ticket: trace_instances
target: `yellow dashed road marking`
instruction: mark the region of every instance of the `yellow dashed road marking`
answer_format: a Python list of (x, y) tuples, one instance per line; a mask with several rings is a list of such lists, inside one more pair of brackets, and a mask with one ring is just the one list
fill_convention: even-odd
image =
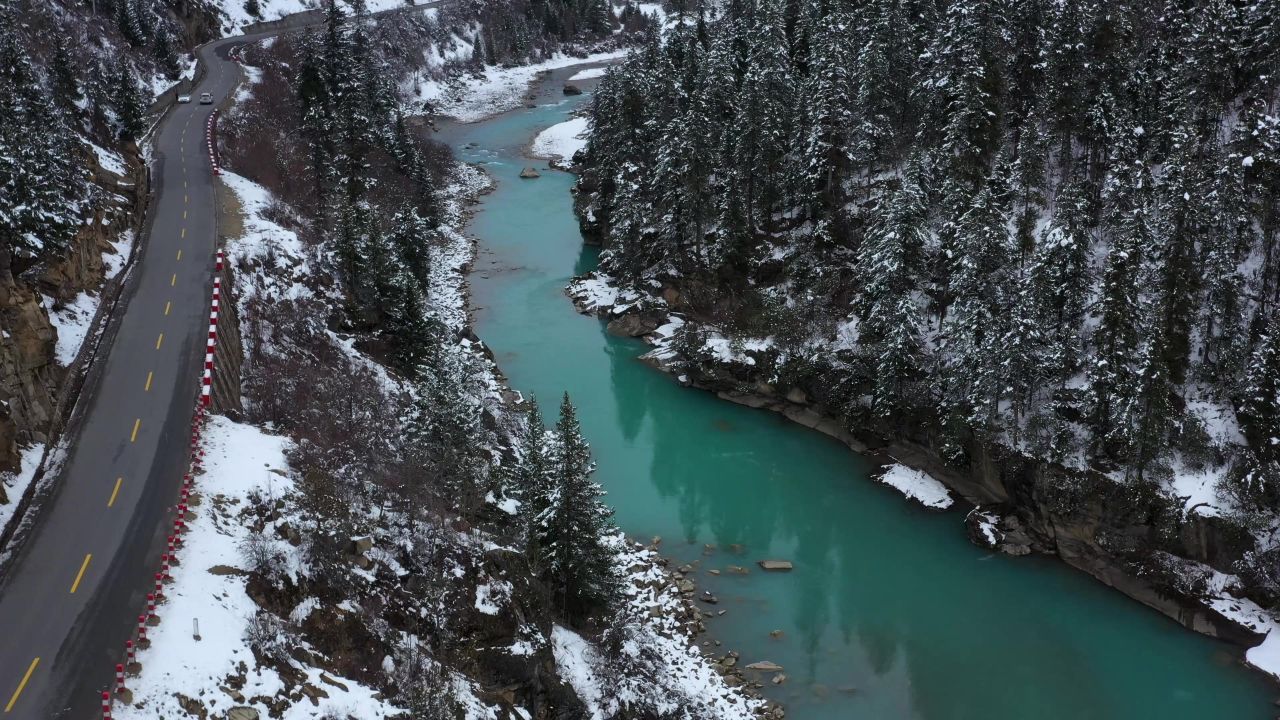
[(27, 685), (41, 658), (37, 657), (32, 661), (17, 688), (14, 692), (5, 708), (5, 714), (11, 712), (21, 694)]
[(112, 507), (117, 497), (122, 485), (123, 477), (118, 477), (115, 484), (113, 491), (110, 497), (107, 505), (109, 508)]
[(140, 418), (135, 420), (135, 423), (131, 435), (131, 443), (136, 442), (136, 438), (140, 427)]
[(71, 595), (75, 593), (91, 560), (91, 554), (87, 554), (73, 583), (70, 590)]

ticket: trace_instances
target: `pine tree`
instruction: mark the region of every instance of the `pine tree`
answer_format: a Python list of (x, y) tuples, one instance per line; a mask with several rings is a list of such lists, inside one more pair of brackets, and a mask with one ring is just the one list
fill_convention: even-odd
[(1096, 313), (1099, 319), (1092, 341), (1095, 357), (1089, 370), (1090, 388), (1090, 413), (1095, 442), (1103, 447), (1119, 424), (1121, 412), (1134, 385), (1134, 358), (1139, 350), (1139, 322), (1144, 315), (1140, 290), (1143, 282), (1142, 267), (1145, 252), (1152, 244), (1152, 231), (1148, 195), (1150, 184), (1147, 170), (1138, 159), (1136, 133), (1131, 131), (1122, 142), (1114, 174), (1109, 180), (1106, 195), (1111, 242)]
[(116, 113), (118, 132), (122, 139), (138, 141), (145, 130), (145, 122), (146, 104), (132, 68), (128, 63), (123, 62), (118, 64), (110, 89), (110, 102)]
[(538, 519), (550, 506), (551, 485), (548, 434), (536, 398), (531, 397), (528, 402), (523, 423), (516, 439), (517, 456), (509, 475), (510, 493), (520, 504), (520, 514), (525, 545), (525, 552), (536, 572), (541, 572), (542, 564), (541, 549), (539, 543)]
[(875, 358), (873, 409), (882, 417), (898, 416), (916, 403), (909, 389), (923, 366), (922, 317), (916, 296), (923, 270), (923, 252), (929, 234), (925, 193), (920, 183), (923, 171), (917, 159), (908, 170), (899, 189), (883, 202), (887, 207), (873, 224), (863, 244), (854, 270), (864, 289), (854, 305), (860, 320), (859, 340)]
[(949, 370), (944, 393), (945, 411), (962, 415), (973, 429), (980, 433), (994, 433), (999, 401), (1003, 390), (1003, 372), (998, 363), (1003, 349), (1000, 344), (1007, 333), (1012, 292), (1009, 272), (1012, 257), (1005, 216), (989, 188), (984, 188), (975, 199), (972, 206), (959, 221), (949, 291), (953, 301), (944, 323)]
[(555, 431), (555, 443), (550, 454), (550, 481), (546, 507), (537, 519), (537, 540), (543, 554), (545, 566), (544, 574), (560, 607), (571, 616), (589, 612), (609, 603), (618, 592), (619, 582), (616, 566), (616, 549), (608, 542), (615, 531), (610, 519), (612, 512), (602, 501), (604, 491), (589, 478), (594, 468), (588, 445), (582, 437), (575, 410), (566, 392)]
[(472, 357), (452, 340), (446, 328), (436, 320), (428, 324), (427, 356), (419, 366), (415, 408), (407, 424), (408, 437), (435, 474), (436, 489), (441, 499), (465, 516), (479, 504), (487, 466), (482, 454), (488, 435), (481, 425), (482, 406)]
[(50, 73), (51, 88), (56, 99), (65, 108), (71, 109), (82, 97), (79, 80), (79, 73), (75, 62), (71, 55), (66, 38), (62, 33), (57, 33), (54, 38), (55, 45), (49, 68)]
[(53, 106), (49, 90), (41, 83), (29, 56), (11, 9), (0, 6), (0, 26), (10, 30), (0, 34), (0, 146), (0, 254), (8, 255), (16, 271), (22, 270), (38, 258), (62, 250), (80, 222), (79, 216), (88, 192), (87, 181), (79, 161), (81, 147), (68, 124), (66, 115)]

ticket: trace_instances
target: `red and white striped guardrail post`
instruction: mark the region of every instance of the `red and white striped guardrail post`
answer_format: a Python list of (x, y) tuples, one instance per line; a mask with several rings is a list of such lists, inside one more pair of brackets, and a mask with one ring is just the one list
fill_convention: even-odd
[(156, 611), (156, 598), (154, 594), (148, 592), (147, 597), (147, 609), (146, 624), (152, 626), (159, 625), (160, 619)]
[(138, 618), (137, 630), (138, 646), (144, 648), (149, 646), (149, 640), (147, 636), (147, 615), (139, 615)]
[(102, 696), (102, 714), (103, 720), (111, 720), (111, 693), (103, 691)]
[(118, 664), (115, 666), (116, 672), (116, 694), (120, 695), (124, 694), (126, 689), (125, 684), (125, 668), (123, 664)]

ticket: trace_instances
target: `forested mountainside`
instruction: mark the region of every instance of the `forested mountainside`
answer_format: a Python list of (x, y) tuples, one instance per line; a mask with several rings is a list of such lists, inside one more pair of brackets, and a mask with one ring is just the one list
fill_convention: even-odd
[(1280, 11), (1266, 2), (1166, 2), (733, 0), (721, 12), (686, 5), (674, 25), (606, 77), (592, 103), (590, 143), (580, 156), (579, 207), (585, 232), (605, 245), (600, 266), (610, 280), (677, 312), (685, 322), (669, 341), (677, 368), (735, 365), (738, 385), (795, 388), (849, 428), (920, 441), (960, 472), (987, 466), (993, 456), (1060, 464), (1077, 471), (1069, 487), (1036, 487), (1037, 501), (1078, 509), (1104, 501), (1142, 534), (1117, 532), (1098, 540), (1112, 552), (1175, 547), (1187, 513), (1215, 516), (1239, 551), (1210, 553), (1223, 571), (1239, 572), (1265, 606), (1280, 604), (1280, 543), (1275, 542), (1280, 496), (1280, 76)]

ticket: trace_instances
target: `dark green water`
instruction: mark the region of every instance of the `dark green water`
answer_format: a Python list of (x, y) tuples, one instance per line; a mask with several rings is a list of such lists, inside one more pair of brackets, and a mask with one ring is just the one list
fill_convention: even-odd
[[(521, 166), (546, 164), (521, 157), (536, 131), (562, 120), (577, 101), (544, 94), (537, 109), (516, 111), (480, 124), (447, 127), (442, 136), (466, 161), (481, 162), (498, 183), (470, 226), (482, 248), (472, 280), (478, 333), (492, 348), (515, 389), (537, 395), (550, 412), (566, 389), (576, 402), (619, 525), (635, 538), (663, 537), (662, 550), (678, 563), (701, 560), (698, 584), (717, 595), (726, 614), (708, 621), (710, 636), (741, 652), (743, 663), (767, 659), (783, 665), (789, 681), (766, 692), (786, 704), (790, 719), (838, 718), (983, 720), (1117, 718), (1273, 718), (1279, 710), (1270, 703), (1280, 692), (1238, 664), (1234, 649), (1194, 634), (1051, 558), (1008, 558), (981, 550), (965, 540), (961, 512), (929, 513), (866, 479), (868, 464), (841, 445), (772, 414), (728, 404), (700, 391), (685, 389), (635, 359), (647, 349), (642, 342), (608, 336), (599, 320), (578, 315), (562, 291), (571, 276), (594, 267), (595, 253), (583, 249), (571, 208), (571, 175), (547, 170), (539, 180), (518, 180)], [(762, 574), (754, 564), (760, 558), (793, 559), (794, 573)], [(748, 576), (705, 573), (731, 564), (752, 568)], [(707, 542), (719, 549), (704, 556)]]

